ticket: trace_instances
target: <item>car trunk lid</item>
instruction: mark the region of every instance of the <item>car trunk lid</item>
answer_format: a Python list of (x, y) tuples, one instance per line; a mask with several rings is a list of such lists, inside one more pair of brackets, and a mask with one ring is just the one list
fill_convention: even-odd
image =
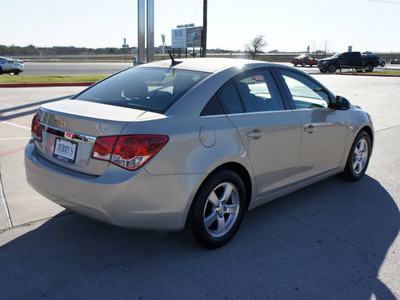
[(96, 138), (102, 136), (106, 136), (119, 135), (126, 125), (131, 122), (146, 114), (146, 111), (77, 100), (62, 100), (64, 101), (55, 102), (44, 105), (40, 108), (37, 115), (40, 122), (41, 138), (36, 140), (37, 150), (41, 156), (55, 164), (68, 169), (91, 175), (100, 175), (104, 173), (108, 166), (108, 162), (92, 159), (91, 157)]

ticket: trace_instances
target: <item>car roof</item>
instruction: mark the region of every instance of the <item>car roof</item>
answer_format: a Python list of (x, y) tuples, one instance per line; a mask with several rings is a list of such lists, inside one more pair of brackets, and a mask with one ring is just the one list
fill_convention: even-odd
[(172, 67), (171, 60), (164, 60), (146, 64), (139, 66), (142, 67), (158, 67), (180, 69), (196, 71), (203, 72), (214, 73), (218, 72), (222, 70), (233, 68), (244, 68), (242, 69), (251, 68), (271, 66), (275, 66), (277, 65), (261, 61), (245, 59), (227, 58), (199, 58), (181, 59), (177, 58), (174, 60), (181, 62), (173, 66)]

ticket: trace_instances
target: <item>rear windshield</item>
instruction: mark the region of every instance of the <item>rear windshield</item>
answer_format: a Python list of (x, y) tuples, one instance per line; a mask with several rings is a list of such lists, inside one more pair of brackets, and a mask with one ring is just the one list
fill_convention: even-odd
[(209, 74), (207, 73), (183, 70), (159, 68), (145, 68), (135, 67), (121, 72), (93, 86), (74, 97), (73, 99), (88, 101), (156, 112), (163, 113), (185, 93)]

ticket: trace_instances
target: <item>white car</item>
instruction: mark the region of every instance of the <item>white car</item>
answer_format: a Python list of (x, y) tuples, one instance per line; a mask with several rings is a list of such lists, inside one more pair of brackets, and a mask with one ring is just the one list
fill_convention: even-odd
[(4, 74), (2, 73), (7, 73), (17, 75), (22, 72), (23, 72), (24, 68), (23, 61), (5, 57), (0, 57), (0, 75)]

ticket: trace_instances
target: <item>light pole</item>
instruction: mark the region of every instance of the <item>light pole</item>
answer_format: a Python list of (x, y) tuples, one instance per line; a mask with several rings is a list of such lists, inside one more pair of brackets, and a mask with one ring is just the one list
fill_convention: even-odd
[(202, 57), (206, 57), (206, 50), (207, 32), (207, 0), (203, 0), (203, 26), (201, 39)]

